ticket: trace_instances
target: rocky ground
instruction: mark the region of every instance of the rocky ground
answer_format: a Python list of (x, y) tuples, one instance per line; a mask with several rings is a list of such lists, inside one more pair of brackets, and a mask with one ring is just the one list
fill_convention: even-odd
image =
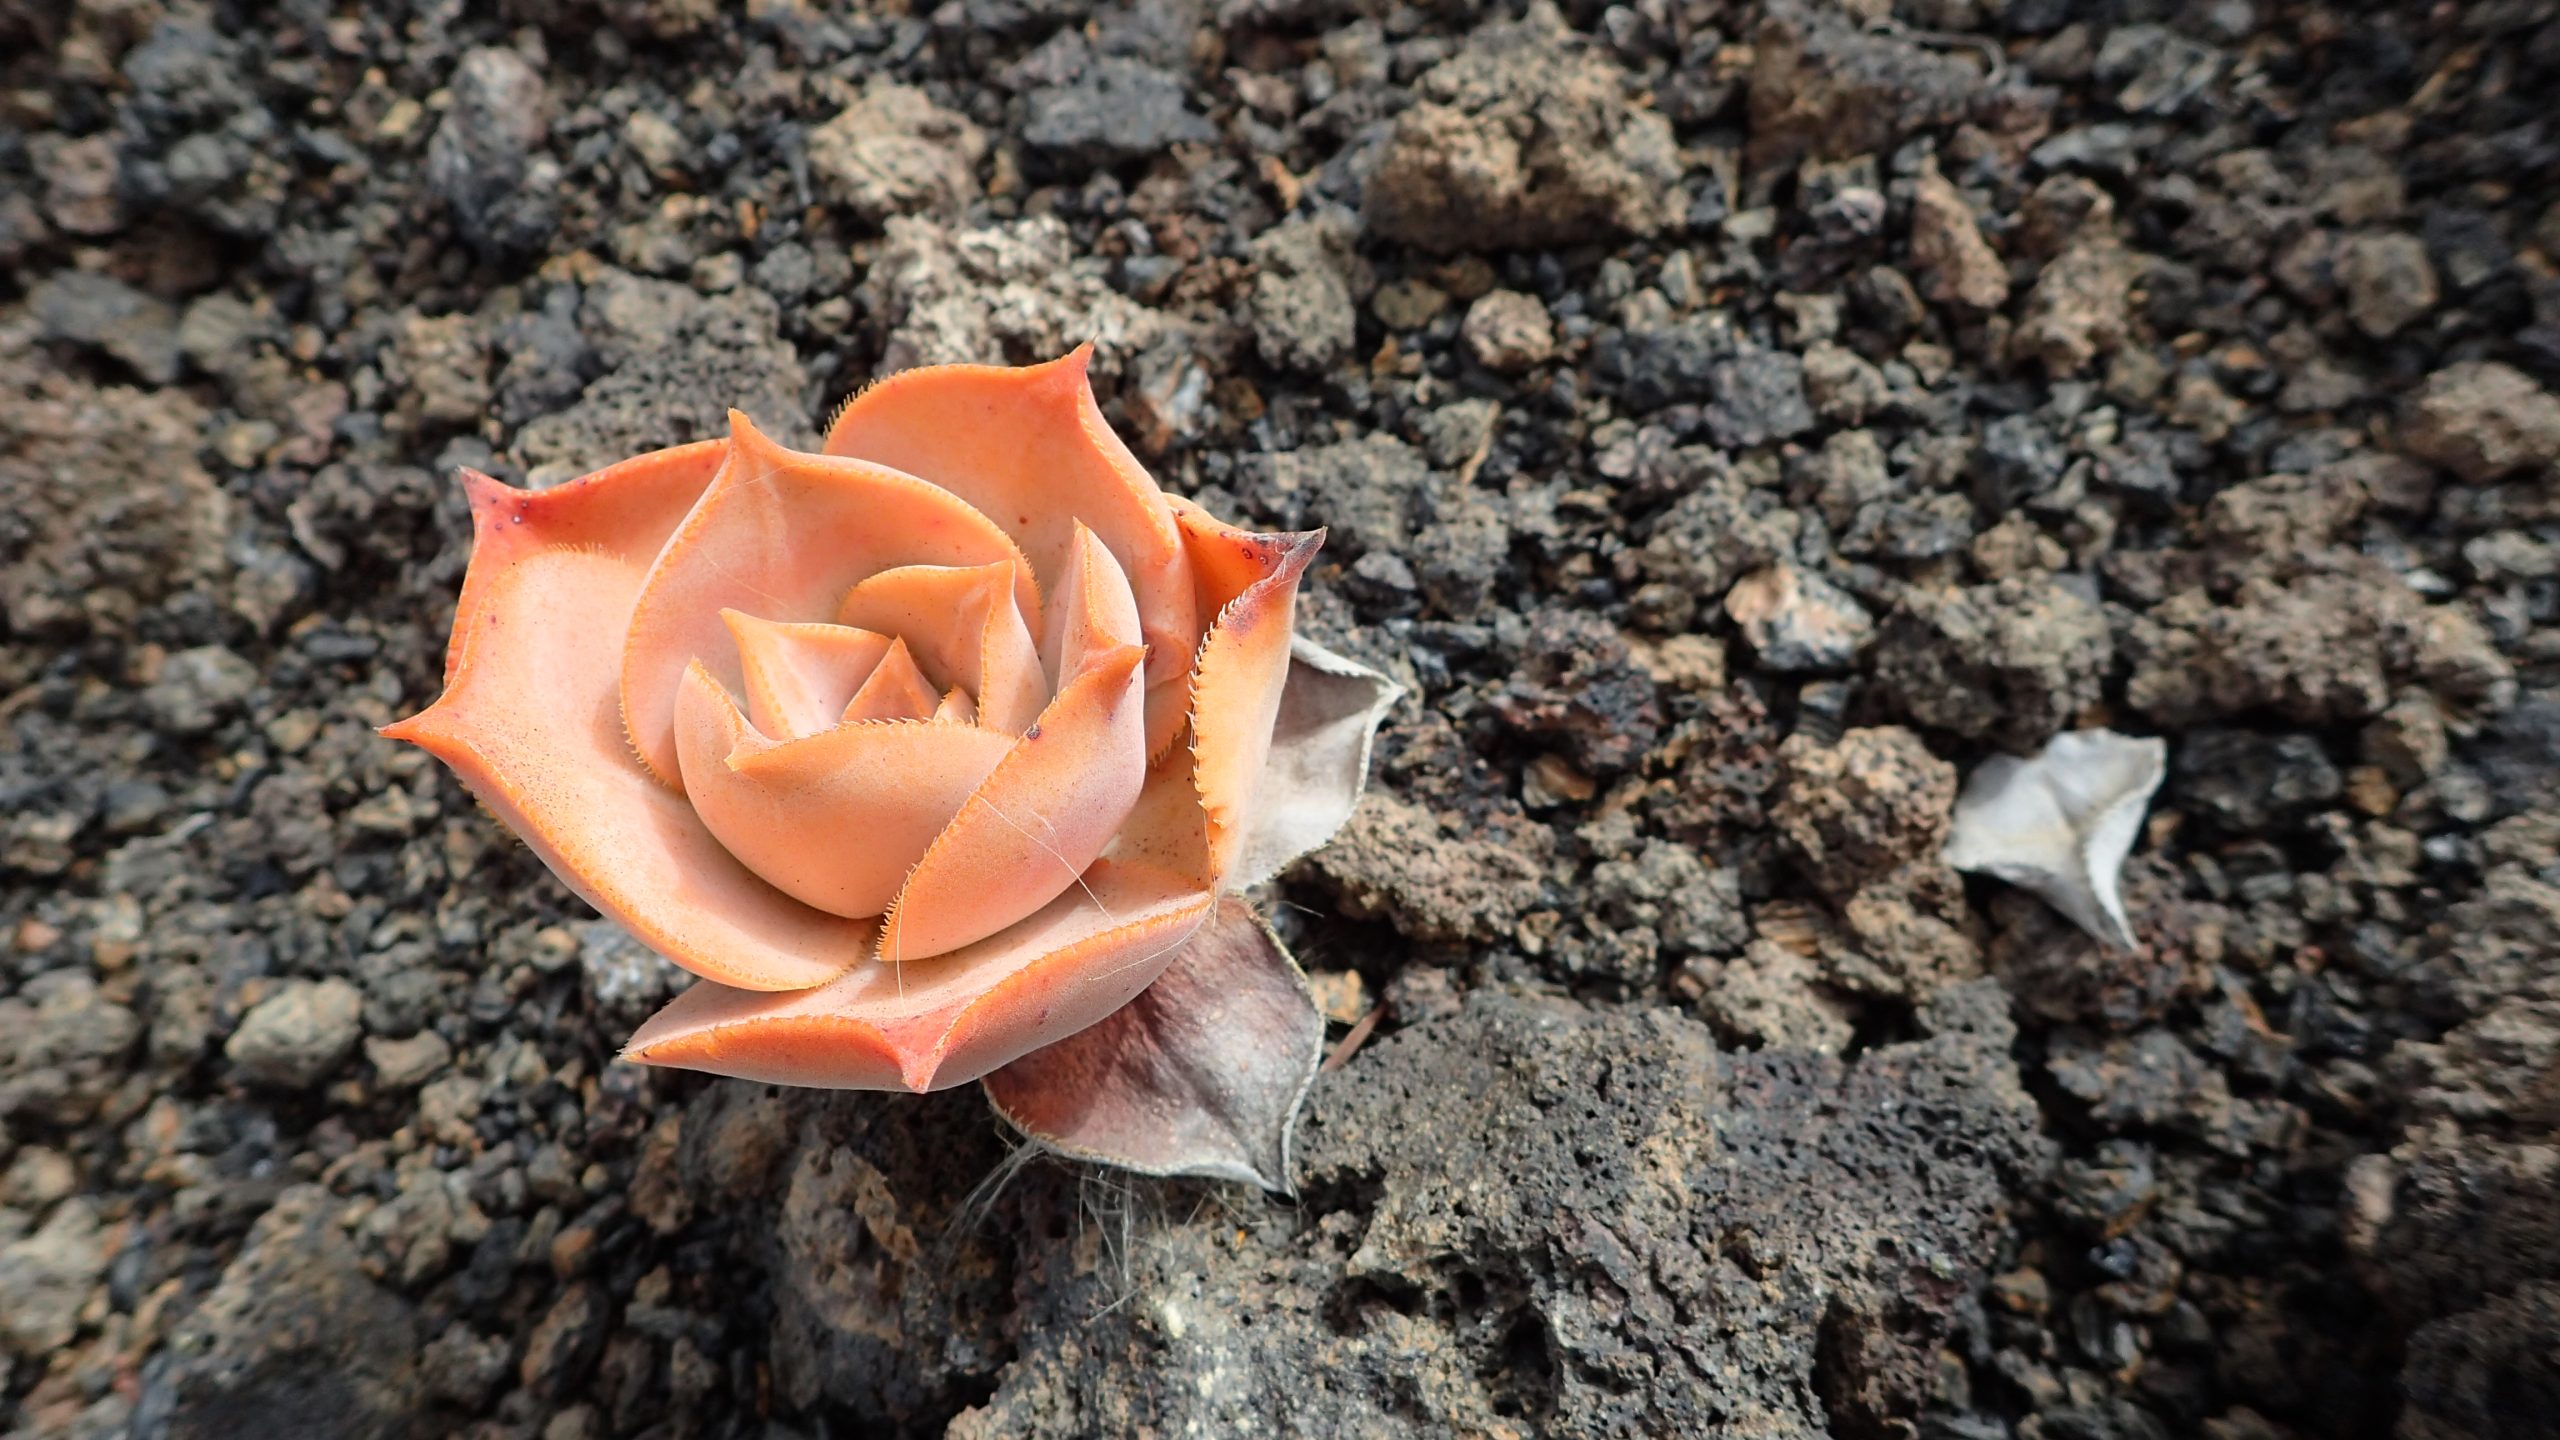
[[(35, 1436), (1727, 1435), (2097, 1440), (2548, 1436), (2560, 1384), (2560, 6), (2549, 0), (2359, 7), (2238, 0), (1583, 0), (1564, 12), (1370, 0), (979, 0), (860, 11), (823, 0), (381, 0), (369, 5), (0, 0), (0, 1427)], [(1296, 1199), (1019, 1165), (979, 1101), (781, 1093), (614, 1063), (673, 972), (582, 910), (423, 756), (371, 733), (431, 697), (468, 534), (453, 466), (540, 482), (719, 427), (729, 405), (799, 437), (865, 376), (918, 361), (1043, 358), (1091, 337), (1109, 412), (1171, 487), (1253, 522), (1332, 527), (1309, 623), (1413, 688), (1384, 733), (1375, 798), (1338, 845), (1284, 877), (1274, 908), (1347, 1022), (1382, 1004), (1382, 1024), (1313, 1095)], [(2033, 901), (1938, 860), (1961, 772), (2085, 723), (2167, 737), (2172, 767), (2127, 882), (2141, 950), (2105, 953)]]

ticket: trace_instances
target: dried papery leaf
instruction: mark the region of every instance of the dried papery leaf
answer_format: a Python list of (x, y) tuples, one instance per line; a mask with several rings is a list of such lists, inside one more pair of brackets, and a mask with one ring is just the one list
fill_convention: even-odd
[(1248, 1182), (1270, 1190), (1291, 1190), (1289, 1146), (1295, 1120), (1321, 1059), (1324, 1024), (1302, 970), (1249, 906), (1229, 897), (1191, 938), (1152, 987), (1093, 1027), (1011, 1062), (985, 1077), (985, 1089), (996, 1112), (1033, 1140), (1068, 1156), (1156, 1175), (1189, 1175)]
[(1378, 726), (1403, 691), (1388, 677), (1305, 638), (1296, 637), (1253, 813), (1228, 883), (1239, 888), (1256, 884), (1328, 841), (1348, 819), (1365, 786), (1372, 743)]
[(2119, 874), (2137, 836), (2146, 806), (2165, 775), (2166, 742), (2098, 729), (2057, 734), (2033, 759), (1997, 755), (1978, 766), (1959, 794), (1944, 857), (1953, 868), (1990, 874), (2036, 894), (2101, 942), (2127, 948), (2136, 943), (2119, 894)]

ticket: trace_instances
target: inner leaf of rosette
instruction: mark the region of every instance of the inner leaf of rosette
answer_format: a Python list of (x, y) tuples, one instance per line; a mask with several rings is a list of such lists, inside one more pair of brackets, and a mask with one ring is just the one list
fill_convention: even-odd
[(996, 933), (1075, 886), (1132, 807), (1146, 768), (1143, 691), (1137, 681), (1136, 619), (1125, 576), (1092, 538), (1083, 536), (1037, 643), (1018, 603), (1013, 564), (896, 566), (867, 576), (846, 590), (831, 621), (781, 620), (727, 608), (721, 615), (735, 649), (738, 695), (698, 659), (680, 683), (674, 713), (678, 769), (689, 801), (720, 842), (769, 883), (807, 904), (843, 916), (888, 915), (881, 953), (894, 960), (938, 954)]

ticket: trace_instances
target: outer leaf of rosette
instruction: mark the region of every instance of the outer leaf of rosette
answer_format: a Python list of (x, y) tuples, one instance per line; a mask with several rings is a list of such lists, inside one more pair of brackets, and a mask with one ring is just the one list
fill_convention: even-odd
[(730, 855), (681, 797), (643, 772), (627, 748), (616, 702), (625, 633), (644, 574), (725, 459), (726, 442), (706, 442), (645, 455), (546, 491), (524, 492), (466, 473), (475, 529), (474, 552), (456, 614), (444, 694), (426, 710), (383, 731), (390, 737), (418, 744), (446, 762), (493, 815), (524, 839), (566, 885), (656, 951), (696, 974), (757, 991), (820, 985), (870, 953), (877, 926), (813, 910), (771, 888)]
[(1292, 861), (1321, 847), (1347, 822), (1366, 786), (1372, 745), (1379, 726), (1404, 689), (1375, 670), (1300, 635), (1293, 638), (1290, 663), (1255, 801), (1225, 883), (1235, 888), (1249, 887), (1273, 876)]
[(790, 995), (759, 995), (709, 983), (695, 985), (636, 1032), (624, 1053), (629, 1059), (775, 1083), (838, 1088), (926, 1091), (961, 1084), (1084, 1029), (1120, 1009), (1153, 983), (1211, 912), (1215, 898), (1190, 878), (1143, 864), (1102, 861), (1088, 868), (1081, 885), (999, 934), (931, 959), (858, 967), (827, 986)]
[(1295, 598), (1301, 578), (1323, 543), (1323, 532), (1260, 534), (1224, 524), (1189, 502), (1173, 504), (1189, 547), (1203, 607), (1216, 615), (1200, 645), (1192, 678), (1191, 719), (1196, 786), (1207, 820), (1210, 863), (1222, 882), (1236, 870), (1253, 827), (1275, 727), (1291, 668)]

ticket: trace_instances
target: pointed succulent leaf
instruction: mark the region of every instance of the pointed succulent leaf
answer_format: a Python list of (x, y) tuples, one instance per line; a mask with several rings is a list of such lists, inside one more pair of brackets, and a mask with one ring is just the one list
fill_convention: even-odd
[(832, 1088), (926, 1091), (957, 1086), (1092, 1025), (1122, 1008), (1158, 977), (1213, 908), (1214, 897), (1187, 878), (1140, 864), (1103, 861), (1047, 908), (996, 935), (931, 959), (853, 966), (828, 985), (786, 994), (759, 994), (708, 982), (696, 984), (641, 1027), (625, 1048), (624, 1058), (766, 1082)]
[(645, 455), (547, 491), (525, 492), (467, 473), (476, 542), (457, 610), (444, 694), (424, 711), (383, 730), (430, 751), (583, 898), (659, 952), (694, 973), (751, 990), (785, 990), (820, 984), (867, 955), (877, 927), (815, 910), (772, 888), (725, 849), (681, 796), (636, 766), (616, 711), (624, 634), (651, 561), (722, 464), (726, 442), (706, 442)]

